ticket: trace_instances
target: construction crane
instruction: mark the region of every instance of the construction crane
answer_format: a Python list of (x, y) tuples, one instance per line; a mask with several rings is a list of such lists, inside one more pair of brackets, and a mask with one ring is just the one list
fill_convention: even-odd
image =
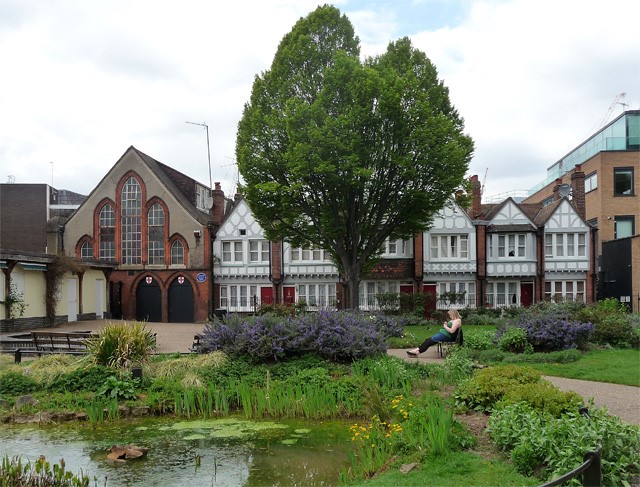
[(598, 125), (592, 132), (595, 132), (603, 127), (608, 122), (611, 115), (614, 110), (618, 104), (623, 105), (621, 106), (626, 107), (629, 105), (620, 101), (626, 96), (626, 92), (622, 92), (616, 96), (607, 111)]

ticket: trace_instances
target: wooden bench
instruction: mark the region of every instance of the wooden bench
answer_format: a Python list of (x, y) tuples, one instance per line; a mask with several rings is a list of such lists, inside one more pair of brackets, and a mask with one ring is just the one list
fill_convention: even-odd
[(15, 363), (20, 363), (23, 355), (35, 355), (40, 356), (50, 354), (60, 354), (83, 355), (88, 353), (87, 340), (91, 338), (97, 338), (98, 334), (92, 334), (88, 332), (31, 332), (32, 347), (26, 348), (17, 348), (14, 352)]

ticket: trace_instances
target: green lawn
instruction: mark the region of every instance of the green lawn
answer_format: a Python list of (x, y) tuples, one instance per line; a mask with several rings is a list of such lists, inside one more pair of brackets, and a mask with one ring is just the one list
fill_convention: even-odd
[(563, 364), (527, 364), (546, 375), (562, 377), (628, 385), (640, 387), (640, 350), (622, 349), (608, 349), (606, 350), (596, 350), (584, 353), (581, 359), (575, 362)]

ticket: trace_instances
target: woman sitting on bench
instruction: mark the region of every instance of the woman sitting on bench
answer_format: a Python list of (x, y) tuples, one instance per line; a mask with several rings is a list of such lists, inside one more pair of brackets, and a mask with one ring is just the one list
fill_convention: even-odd
[(462, 324), (460, 315), (456, 309), (451, 308), (448, 313), (451, 320), (443, 324), (443, 326), (438, 333), (427, 339), (417, 348), (405, 351), (410, 357), (417, 357), (433, 345), (444, 342), (455, 342), (458, 334), (461, 329)]

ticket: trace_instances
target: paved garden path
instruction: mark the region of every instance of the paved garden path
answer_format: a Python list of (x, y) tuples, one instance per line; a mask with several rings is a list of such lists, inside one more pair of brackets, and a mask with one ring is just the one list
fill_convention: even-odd
[[(555, 377), (545, 377), (557, 387), (565, 391), (575, 391), (587, 401), (592, 397), (596, 406), (601, 407), (605, 406), (610, 413), (619, 417), (626, 422), (640, 425), (640, 387), (629, 386)], [(164, 353), (175, 352), (188, 352), (193, 342), (194, 334), (202, 332), (204, 325), (189, 323), (147, 323), (147, 328), (157, 334), (157, 340), (158, 352)], [(97, 320), (66, 323), (57, 327), (55, 331), (78, 331), (83, 330), (96, 332), (108, 322), (117, 322), (117, 320)], [(399, 357), (406, 360), (417, 361), (424, 363), (441, 363), (442, 359), (438, 356), (434, 346), (418, 358), (411, 358), (406, 355), (405, 349), (389, 349), (387, 354)], [(41, 330), (52, 331), (51, 327)], [(638, 370), (629, 372), (638, 374)]]

